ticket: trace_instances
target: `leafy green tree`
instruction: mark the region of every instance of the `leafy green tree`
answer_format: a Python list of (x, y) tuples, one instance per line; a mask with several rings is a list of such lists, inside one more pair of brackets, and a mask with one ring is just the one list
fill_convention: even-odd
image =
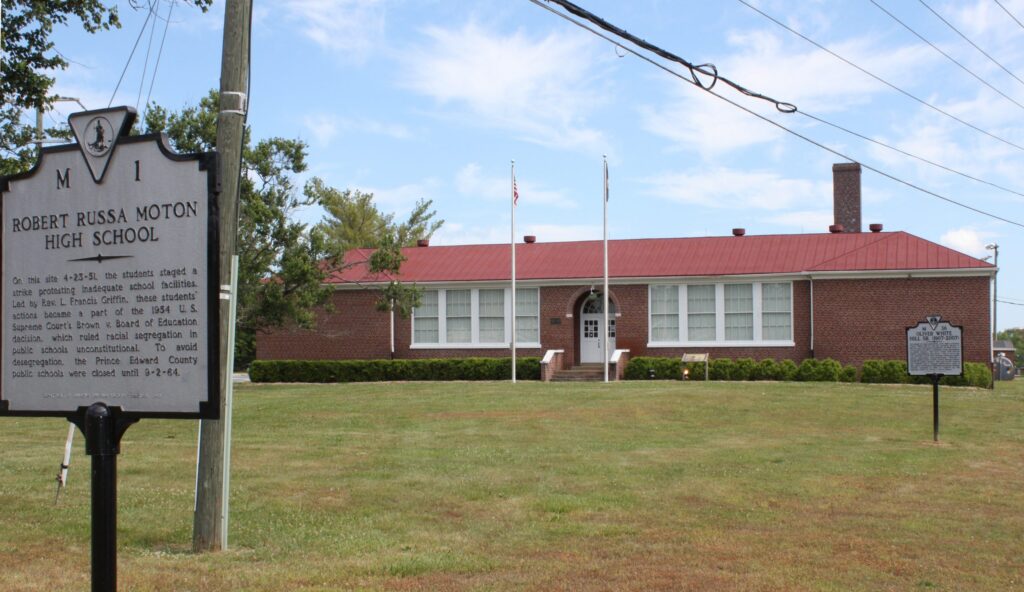
[[(108, 7), (102, 0), (3, 0), (0, 27), (3, 58), (0, 62), (0, 95), (2, 102), (0, 109), (0, 176), (28, 170), (36, 159), (35, 126), (24, 121), (25, 112), (50, 107), (57, 98), (51, 91), (54, 81), (52, 73), (66, 69), (69, 64), (68, 59), (56, 49), (51, 37), (55, 25), (65, 26), (75, 17), (86, 32), (91, 33), (121, 27), (116, 5)], [(214, 0), (187, 0), (205, 12)], [(66, 130), (50, 129), (46, 133), (66, 136)]]
[(389, 279), (387, 283), (376, 288), (379, 292), (377, 307), (381, 310), (395, 310), (407, 317), (418, 303), (422, 292), (414, 285), (403, 284), (398, 277), (403, 258), (401, 248), (415, 245), (418, 240), (430, 238), (443, 224), (443, 220), (435, 219), (437, 213), (431, 209), (432, 200), (419, 199), (406, 221), (399, 223), (395, 222), (394, 215), (381, 212), (373, 202), (373, 194), (348, 189), (341, 191), (328, 186), (320, 178), (314, 178), (304, 187), (307, 198), (321, 204), (327, 212), (327, 218), (316, 227), (326, 238), (329, 250), (336, 261), (342, 261), (345, 253), (360, 248), (374, 249), (367, 263), (370, 272)]
[(997, 340), (1004, 340), (1012, 342), (1016, 350), (1016, 358), (1015, 362), (1019, 366), (1024, 363), (1024, 328), (1011, 328), (997, 333)]
[[(306, 169), (306, 145), (301, 141), (275, 137), (252, 143), (248, 126), (243, 136), (238, 232), (239, 275), (236, 335), (236, 361), (243, 368), (255, 355), (255, 336), (258, 331), (288, 323), (309, 327), (315, 320), (315, 308), (324, 304), (332, 291), (322, 284), (328, 267), (327, 239), (322, 232), (292, 220), (295, 209), (315, 203), (314, 199), (303, 197), (294, 186), (293, 175)], [(214, 150), (219, 100), (217, 91), (212, 91), (197, 105), (173, 113), (158, 105), (150, 105), (146, 115), (145, 128), (147, 132), (164, 131), (177, 151), (184, 153)]]

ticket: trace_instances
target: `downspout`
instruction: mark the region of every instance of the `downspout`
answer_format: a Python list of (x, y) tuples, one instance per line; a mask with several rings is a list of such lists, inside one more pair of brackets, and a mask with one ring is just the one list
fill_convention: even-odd
[(815, 358), (814, 349), (814, 300), (813, 277), (809, 275), (810, 295), (810, 358)]
[(390, 358), (393, 360), (395, 357), (395, 326), (394, 303), (393, 299), (389, 308), (390, 310)]

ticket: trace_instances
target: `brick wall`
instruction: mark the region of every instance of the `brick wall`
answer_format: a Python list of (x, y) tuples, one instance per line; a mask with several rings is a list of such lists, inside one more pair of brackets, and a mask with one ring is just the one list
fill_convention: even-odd
[(833, 165), (834, 223), (842, 225), (844, 232), (861, 232), (861, 165), (857, 163), (838, 163)]
[(330, 299), (334, 309), (330, 312), (318, 311), (314, 329), (310, 330), (289, 327), (277, 329), (257, 335), (256, 359), (385, 359), (390, 356), (389, 313), (376, 310), (375, 305), (377, 293), (369, 290), (345, 290), (335, 292)]
[(814, 280), (815, 354), (817, 358), (833, 358), (847, 364), (858, 364), (867, 359), (906, 360), (906, 328), (924, 320), (926, 315), (939, 314), (952, 323), (963, 327), (964, 361), (989, 362), (990, 325), (989, 310), (990, 296), (988, 276), (964, 278), (919, 278), (856, 280)]
[[(961, 278), (850, 280), (815, 280), (815, 357), (830, 357), (847, 364), (859, 364), (866, 359), (905, 359), (905, 329), (935, 312), (965, 328), (964, 361), (989, 361), (989, 281), (987, 277)], [(315, 330), (285, 328), (257, 336), (257, 357), (261, 359), (382, 359), (390, 357), (389, 314), (375, 310), (375, 291), (345, 290), (332, 295), (333, 312), (318, 314)], [(794, 347), (698, 348), (648, 348), (648, 292), (645, 284), (611, 286), (610, 297), (618, 309), (616, 347), (630, 350), (630, 356), (680, 357), (683, 353), (709, 352), (713, 358), (791, 359), (798, 362), (810, 355), (810, 286), (808, 281), (793, 282), (793, 317)], [(519, 355), (541, 357), (547, 349), (565, 349), (565, 365), (574, 366), (579, 358), (579, 306), (589, 292), (590, 284), (577, 286), (541, 287), (540, 326), (542, 349), (519, 349)], [(454, 349), (410, 349), (411, 321), (396, 315), (396, 358), (499, 357), (509, 356), (508, 348)]]

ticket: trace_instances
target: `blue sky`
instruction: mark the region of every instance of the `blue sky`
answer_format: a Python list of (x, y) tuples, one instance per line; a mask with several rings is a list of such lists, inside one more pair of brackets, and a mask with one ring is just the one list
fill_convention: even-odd
[[(445, 224), (432, 240), (436, 245), (509, 241), (509, 164), (515, 159), (520, 196), (516, 235), (535, 234), (541, 242), (601, 238), (601, 155), (608, 155), (611, 183), (610, 238), (728, 235), (734, 226), (753, 234), (824, 232), (832, 220), (831, 164), (841, 159), (697, 89), (524, 0), (283, 0), (255, 3), (249, 123), (256, 137), (300, 138), (309, 143), (309, 172), (334, 186), (373, 192), (380, 207), (402, 218), (418, 198), (430, 199)], [(1024, 56), (1024, 29), (993, 0), (876, 2), (1010, 99), (1003, 97), (919, 39), (868, 0), (751, 1), (755, 6), (880, 78), (1002, 139), (986, 136), (907, 97), (792, 34), (738, 1), (577, 0), (578, 5), (694, 63), (714, 63), (721, 74), (753, 90), (793, 104), (804, 112), (1005, 188), (1024, 194), (1024, 148), (1024, 115), (1024, 84)], [(1024, 303), (1024, 229), (957, 207), (866, 170), (863, 176), (863, 221), (905, 231), (982, 258), (987, 243), (1000, 244), (999, 299)], [(146, 97), (173, 110), (194, 103), (219, 81), (223, 2), (205, 14), (179, 3), (174, 8), (154, 82), (152, 76), (165, 21), (143, 35), (113, 103), (144, 107)], [(1024, 197), (952, 174), (838, 131), (800, 114), (780, 114), (772, 106), (718, 86), (716, 91), (762, 115), (866, 164), (941, 195), (1024, 223)], [(78, 98), (89, 108), (106, 107), (147, 15), (121, 2), (123, 29), (90, 36), (73, 27), (57, 31), (58, 48), (75, 63), (57, 78), (57, 93)], [(998, 312), (999, 327), (1024, 326), (1024, 307), (1001, 302)], [(929, 11), (928, 5), (999, 63), (992, 62)], [(1024, 0), (999, 0), (1008, 11), (1024, 22)], [(61, 122), (74, 106), (63, 102), (49, 117)], [(316, 221), (320, 211), (299, 212), (302, 220)], [(166, 18), (169, 3), (160, 1), (160, 15)]]

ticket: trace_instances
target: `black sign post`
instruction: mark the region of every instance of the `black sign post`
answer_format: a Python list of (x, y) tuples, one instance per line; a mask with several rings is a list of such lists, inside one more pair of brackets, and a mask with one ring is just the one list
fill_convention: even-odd
[(957, 376), (962, 375), (963, 328), (942, 320), (941, 315), (929, 315), (926, 320), (906, 329), (907, 335), (907, 364), (908, 374), (915, 376), (928, 376), (931, 380), (933, 388), (933, 441), (938, 442), (939, 438), (939, 383), (942, 376), (953, 375)]
[(142, 418), (218, 419), (222, 365), (219, 358), (219, 249), (216, 154), (178, 155), (171, 150), (164, 135), (128, 136), (136, 112), (126, 107), (73, 114), (69, 122), (78, 143), (44, 148), (32, 171), (0, 179), (0, 216), (2, 220), (0, 282), (0, 415), (66, 417), (85, 434), (86, 453), (92, 457), (92, 592), (117, 591), (117, 459), (121, 439), (128, 427)]
[(102, 403), (94, 403), (71, 419), (85, 434), (86, 452), (92, 459), (91, 479), (92, 581), (92, 592), (116, 591), (117, 577), (116, 544), (117, 536), (117, 458), (121, 438), (129, 426), (138, 421), (137, 417), (126, 417), (116, 408), (111, 408)]

